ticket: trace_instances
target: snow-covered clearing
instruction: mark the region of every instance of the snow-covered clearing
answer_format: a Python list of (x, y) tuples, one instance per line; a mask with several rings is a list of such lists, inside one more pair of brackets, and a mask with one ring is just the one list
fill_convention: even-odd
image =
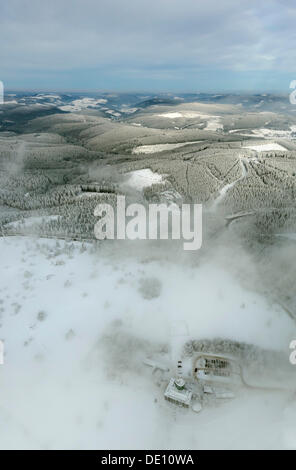
[(265, 143), (267, 144), (250, 145), (242, 147), (245, 148), (253, 150), (260, 152), (269, 151), (287, 151), (287, 149), (281, 145), (276, 143)]
[(41, 93), (36, 96), (29, 97), (32, 99), (47, 99), (45, 98), (54, 99), (61, 99), (61, 96), (56, 94), (45, 94)]
[(128, 178), (123, 184), (123, 186), (132, 188), (140, 191), (149, 186), (163, 182), (163, 176), (155, 172), (150, 169), (143, 169), (137, 170), (131, 172), (127, 174)]
[(182, 111), (184, 112), (169, 112), (165, 113), (157, 114), (157, 117), (168, 118), (168, 119), (187, 118), (191, 119), (202, 116), (201, 115), (201, 114), (197, 112), (188, 112)]
[(214, 132), (218, 130), (223, 130), (223, 125), (220, 121), (221, 117), (219, 116), (213, 115), (209, 115), (197, 112), (191, 111), (184, 111), (180, 112), (171, 112), (158, 114), (155, 116), (170, 119), (177, 119), (181, 118), (192, 119), (198, 118), (203, 121), (206, 121), (207, 123), (205, 130), (212, 131)]
[(223, 130), (223, 125), (220, 121), (220, 117), (211, 116), (213, 117), (207, 121), (207, 125), (204, 130), (211, 131), (215, 132), (219, 130)]
[(119, 110), (122, 112), (128, 114), (132, 114), (136, 112), (140, 108), (131, 108), (127, 105), (123, 105), (121, 109)]
[(270, 139), (295, 139), (296, 126), (295, 125), (291, 125), (289, 130), (274, 129), (262, 128), (256, 129), (252, 129), (250, 134), (250, 129), (234, 129), (229, 131), (229, 134), (236, 133), (240, 133), (246, 136)]
[(18, 229), (25, 228), (29, 228), (40, 225), (47, 222), (57, 220), (62, 216), (57, 215), (53, 215), (51, 216), (34, 216), (8, 223), (4, 226), (7, 228), (14, 228)]
[(159, 152), (172, 150), (174, 149), (193, 144), (199, 143), (202, 141), (186, 141), (188, 142), (174, 143), (161, 144), (143, 145), (134, 148), (132, 152), (134, 154), (151, 154)]
[(106, 110), (106, 113), (116, 117), (120, 117), (121, 115), (120, 113), (113, 110)]
[(85, 98), (81, 98), (83, 99), (78, 99), (74, 100), (67, 105), (60, 106), (59, 109), (63, 111), (74, 112), (80, 111), (83, 109), (90, 107), (96, 107), (99, 105), (108, 103), (106, 99)]
[[(171, 322), (185, 321), (192, 338), (206, 338), (225, 337), (254, 344), (268, 349), (287, 350), (291, 336), (295, 338), (295, 324), (279, 307), (269, 304), (263, 297), (242, 288), (236, 279), (223, 268), (209, 263), (194, 267), (163, 260), (149, 260), (146, 250), (136, 256), (117, 256), (112, 246), (108, 252), (104, 245), (97, 253), (91, 252), (91, 246), (60, 241), (58, 246), (54, 240), (41, 240), (12, 237), (0, 239), (1, 261), (0, 313), (1, 317), (0, 339), (5, 341), (5, 364), (0, 367), (0, 398), (1, 448), (137, 449), (188, 448), (277, 448), (296, 447), (295, 424), (295, 408), (288, 392), (244, 391), (232, 401), (202, 410), (200, 414), (178, 410), (163, 401), (163, 390), (152, 381), (151, 370), (141, 364), (146, 355), (160, 349), (158, 344), (169, 345)], [(151, 279), (160, 287), (151, 291)]]

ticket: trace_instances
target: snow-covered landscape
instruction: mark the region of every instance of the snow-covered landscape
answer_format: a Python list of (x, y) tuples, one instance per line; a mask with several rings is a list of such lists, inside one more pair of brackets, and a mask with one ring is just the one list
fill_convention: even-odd
[[(0, 338), (5, 342), (5, 363), (1, 368), (1, 422), (6, 431), (1, 438), (1, 448), (156, 448), (293, 448), (296, 438), (292, 425), (296, 410), (290, 391), (241, 390), (233, 400), (205, 408), (197, 415), (191, 411), (176, 409), (163, 401), (163, 386), (159, 387), (143, 362), (146, 356), (160, 351), (170, 362), (171, 344), (170, 328), (173, 322), (186, 322), (191, 338), (208, 338), (225, 337), (270, 350), (286, 350), (295, 324), (278, 305), (269, 305), (263, 297), (241, 287), (231, 273), (212, 263), (205, 263), (199, 267), (185, 266), (168, 259), (149, 261), (145, 252), (132, 257), (113, 253), (106, 248), (96, 251), (88, 244), (19, 237), (1, 238), (1, 319)], [(157, 281), (159, 288), (151, 290), (151, 278)]]
[[(53, 463), (74, 457), (75, 463), (100, 465), (177, 464), (208, 464), (214, 454), (200, 450), (296, 450), (296, 75), (294, 47), (296, 8), (292, 0), (251, 1), (151, 0), (52, 0), (48, 2), (11, 0), (0, 5), (0, 302), (0, 450), (43, 450), (34, 454)], [(32, 453), (13, 453), (21, 458), (20, 465), (35, 463)], [(227, 454), (228, 462), (241, 467), (241, 459)]]
[[(296, 168), (292, 134), (285, 138), (272, 132), (257, 134), (254, 112), (244, 118), (254, 131), (237, 133), (237, 107), (226, 104), (188, 102), (172, 99), (171, 108), (153, 102), (142, 108), (137, 96), (124, 106), (125, 97), (103, 94), (93, 97), (52, 94), (16, 98), (17, 131), (1, 131), (0, 251), (0, 339), (4, 344), (4, 364), (0, 366), (0, 420), (5, 430), (0, 441), (1, 449), (137, 449), (263, 449), (296, 449), (294, 392), (296, 388), (295, 368), (289, 363), (290, 343), (296, 337), (294, 284), (295, 272), (294, 252), (296, 216), (293, 206)], [(203, 239), (200, 251), (185, 253), (177, 240), (129, 241), (95, 240), (94, 229), (97, 219), (93, 212), (99, 202), (115, 208), (118, 194), (132, 204), (166, 203), (175, 214), (183, 203), (203, 203)], [(195, 376), (194, 362), (201, 351), (209, 357), (218, 353), (220, 362), (234, 361), (240, 369), (236, 384), (207, 384), (205, 375)], [(187, 389), (189, 408), (184, 408), (173, 401), (180, 357)], [(48, 115), (37, 114), (28, 124), (26, 115), (42, 103)], [(10, 104), (4, 111), (8, 117), (11, 112)]]

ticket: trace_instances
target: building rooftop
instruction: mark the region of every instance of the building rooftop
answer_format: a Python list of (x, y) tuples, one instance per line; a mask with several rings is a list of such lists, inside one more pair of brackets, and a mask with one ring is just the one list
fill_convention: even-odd
[(185, 406), (189, 406), (191, 401), (192, 396), (192, 392), (184, 387), (184, 388), (181, 389), (177, 388), (176, 384), (176, 380), (173, 378), (171, 378), (169, 383), (164, 394), (164, 395), (167, 400), (179, 403)]

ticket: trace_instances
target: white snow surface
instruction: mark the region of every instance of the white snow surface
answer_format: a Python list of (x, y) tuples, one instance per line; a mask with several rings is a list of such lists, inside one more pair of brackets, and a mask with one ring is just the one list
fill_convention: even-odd
[(212, 116), (212, 118), (207, 121), (207, 125), (204, 130), (211, 131), (215, 132), (219, 130), (223, 130), (223, 125), (220, 121), (220, 117), (218, 116), (219, 117)]
[(182, 118), (193, 119), (198, 118), (202, 120), (207, 121), (207, 125), (204, 130), (212, 131), (214, 132), (218, 130), (223, 130), (223, 125), (220, 121), (221, 117), (220, 116), (212, 115), (208, 115), (203, 113), (192, 111), (183, 111), (181, 112), (178, 111), (174, 112), (169, 112), (165, 113), (157, 114), (157, 117), (160, 117), (170, 119), (177, 119)]
[(174, 143), (158, 144), (146, 145), (142, 145), (134, 148), (132, 152), (134, 154), (151, 154), (159, 152), (171, 150), (188, 145), (199, 143), (202, 141), (186, 141), (188, 142)]
[(270, 151), (287, 151), (287, 149), (281, 145), (277, 143), (265, 143), (267, 144), (250, 145), (242, 147), (244, 148), (248, 148), (259, 152)]
[(102, 104), (106, 104), (108, 100), (104, 99), (86, 98), (81, 98), (83, 99), (78, 99), (74, 100), (67, 105), (60, 106), (59, 109), (64, 110), (62, 111), (75, 112), (80, 111), (86, 108), (91, 107), (89, 108), (96, 107)]
[(148, 187), (154, 184), (161, 183), (163, 180), (163, 176), (155, 172), (150, 169), (140, 169), (142, 170), (137, 170), (127, 173), (128, 178), (126, 182), (123, 183), (123, 186), (127, 186), (140, 191), (147, 187)]
[[(5, 343), (5, 363), (0, 368), (0, 448), (49, 449), (155, 449), (264, 448), (296, 448), (295, 419), (296, 409), (287, 392), (262, 392), (247, 390), (233, 400), (213, 407), (205, 408), (198, 414), (178, 410), (163, 401), (163, 390), (154, 383), (149, 369), (141, 364), (146, 352), (145, 340), (152, 345), (169, 343), (171, 323), (179, 321), (186, 322), (191, 338), (204, 338), (225, 337), (254, 344), (266, 348), (285, 350), (295, 329), (294, 323), (279, 307), (269, 304), (264, 298), (241, 287), (237, 280), (225, 270), (210, 263), (194, 267), (163, 260), (147, 262), (147, 256), (112, 256), (112, 250), (106, 254), (103, 248), (97, 254), (91, 252), (89, 246), (85, 252), (80, 243), (59, 242), (59, 248), (54, 240), (40, 240), (17, 237), (0, 238), (1, 261), (0, 268), (1, 283), (0, 290), (0, 338)], [(157, 278), (163, 287), (159, 296), (149, 300), (143, 297), (139, 290), (139, 278)]]
[(15, 229), (28, 228), (40, 225), (46, 222), (48, 222), (52, 220), (57, 220), (62, 216), (56, 215), (53, 215), (49, 216), (35, 216), (27, 217), (27, 218), (15, 221), (5, 224), (5, 227), (10, 228), (17, 228)]
[(187, 118), (191, 119), (193, 118), (200, 117), (201, 115), (200, 113), (191, 111), (184, 111), (182, 112), (169, 112), (165, 113), (157, 114), (158, 117), (161, 117), (170, 119), (183, 118)]
[(295, 125), (291, 125), (289, 130), (274, 129), (262, 128), (256, 129), (252, 129), (250, 134), (250, 129), (234, 129), (229, 131), (230, 134), (235, 133), (240, 133), (246, 136), (254, 137), (255, 136), (259, 138), (262, 137), (262, 138), (271, 139), (286, 139), (291, 140), (295, 139), (296, 126)]

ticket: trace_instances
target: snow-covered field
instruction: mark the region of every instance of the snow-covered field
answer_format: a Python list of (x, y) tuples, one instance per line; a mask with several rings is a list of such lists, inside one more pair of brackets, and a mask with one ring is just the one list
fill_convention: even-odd
[(191, 111), (184, 111), (182, 112), (169, 112), (165, 113), (157, 114), (157, 117), (161, 117), (169, 119), (186, 118), (190, 119), (200, 117), (201, 115), (200, 113)]
[(106, 110), (106, 113), (111, 115), (117, 117), (121, 116), (121, 114), (113, 110)]
[(274, 129), (262, 128), (256, 129), (252, 129), (251, 133), (250, 134), (250, 129), (234, 129), (229, 131), (229, 134), (236, 133), (240, 133), (247, 136), (253, 137), (255, 136), (259, 138), (280, 139), (294, 139), (295, 137), (294, 135), (296, 131), (296, 126), (292, 125), (289, 130)]
[(57, 220), (61, 217), (58, 215), (52, 215), (50, 216), (34, 216), (28, 217), (23, 219), (8, 223), (4, 226), (7, 228), (16, 228), (14, 229), (30, 228), (35, 226), (39, 226), (44, 223), (52, 220)]
[(108, 100), (104, 99), (87, 98), (83, 98), (81, 99), (77, 99), (73, 100), (70, 104), (61, 106), (58, 108), (62, 110), (62, 111), (75, 112), (80, 111), (86, 108), (91, 107), (96, 107), (97, 105), (106, 104)]
[(143, 190), (146, 187), (148, 187), (154, 184), (161, 183), (163, 180), (163, 176), (155, 172), (150, 169), (143, 169), (141, 170), (136, 170), (131, 172), (127, 174), (128, 178), (122, 185), (125, 187), (129, 187), (135, 189), (139, 191)]
[(205, 130), (215, 132), (219, 130), (223, 130), (223, 125), (220, 121), (220, 117), (218, 116), (219, 117), (212, 116), (207, 122), (207, 127), (206, 125)]
[(214, 131), (221, 130), (223, 129), (223, 125), (220, 121), (220, 116), (210, 115), (204, 114), (199, 112), (191, 111), (183, 111), (181, 112), (178, 111), (174, 112), (168, 112), (155, 115), (158, 117), (169, 119), (177, 119), (181, 118), (190, 119), (194, 119), (198, 118), (204, 121), (204, 120), (207, 121), (207, 125), (205, 129), (205, 130)]
[(141, 364), (145, 357), (170, 345), (170, 330), (173, 322), (186, 322), (191, 336), (196, 339), (222, 337), (243, 341), (268, 349), (287, 350), (291, 337), (295, 337), (295, 324), (280, 308), (267, 302), (264, 298), (243, 288), (224, 266), (202, 263), (197, 267), (172, 261), (164, 257), (149, 257), (147, 250), (133, 251), (134, 255), (124, 256), (125, 249), (116, 254), (116, 246), (106, 244), (95, 253), (90, 245), (15, 237), (1, 238), (0, 339), (5, 341), (5, 364), (0, 367), (0, 398), (1, 448), (110, 448), (142, 448), (149, 449), (172, 448), (296, 448), (295, 404), (288, 392), (243, 391), (232, 401), (203, 409), (200, 414), (177, 410), (163, 401), (163, 390), (154, 383), (149, 369)]
[(270, 151), (286, 151), (288, 150), (281, 145), (273, 142), (271, 143), (262, 144), (254, 145), (250, 145), (242, 147), (244, 148), (248, 148), (259, 152)]
[(179, 148), (188, 145), (195, 144), (200, 142), (202, 141), (186, 141), (188, 142), (174, 143), (161, 144), (143, 145), (134, 148), (132, 152), (134, 154), (151, 154), (159, 152), (172, 150), (176, 148)]

